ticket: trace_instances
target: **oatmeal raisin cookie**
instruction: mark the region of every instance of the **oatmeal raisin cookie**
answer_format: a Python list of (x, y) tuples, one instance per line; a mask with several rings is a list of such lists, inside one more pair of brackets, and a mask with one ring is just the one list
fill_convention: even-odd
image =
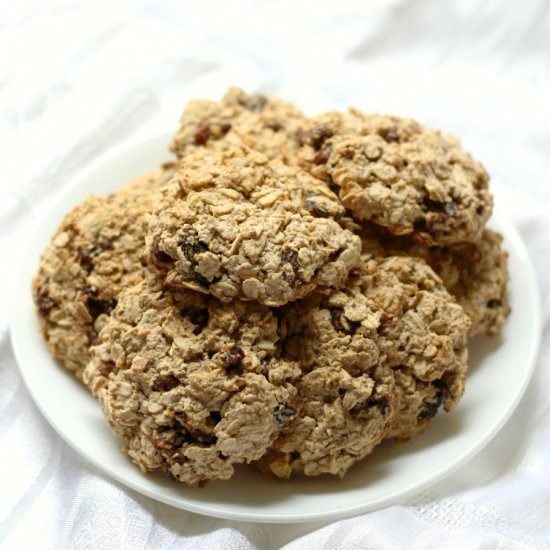
[(295, 416), (295, 389), (291, 382), (300, 373), (296, 365), (277, 357), (278, 321), (267, 307), (254, 302), (233, 302), (230, 308), (210, 296), (190, 291), (171, 291), (163, 287), (158, 279), (151, 277), (122, 292), (117, 305), (99, 334), (100, 344), (92, 348), (93, 358), (85, 370), (84, 379), (101, 404), (107, 421), (114, 434), (126, 441), (125, 450), (144, 472), (163, 469), (176, 480), (191, 484), (231, 478), (235, 464), (249, 462), (261, 457), (278, 434)]
[(189, 102), (181, 118), (180, 127), (172, 141), (171, 148), (178, 156), (183, 157), (195, 150), (206, 147), (211, 149), (240, 146), (246, 146), (261, 152), (271, 159), (281, 158), (288, 164), (296, 164), (298, 144), (295, 138), (296, 132), (303, 126), (305, 117), (301, 111), (286, 102), (259, 94), (247, 94), (238, 88), (233, 87), (229, 89), (220, 101), (194, 100)]
[(340, 226), (336, 220), (345, 212), (337, 197), (320, 181), (297, 169), (289, 167), (278, 161), (269, 161), (263, 154), (239, 148), (220, 152), (201, 150), (182, 159), (174, 176), (164, 190), (164, 199), (156, 215), (151, 218), (146, 242), (149, 261), (165, 274), (167, 284), (210, 294), (227, 303), (234, 299), (255, 300), (265, 305), (278, 306), (305, 296), (318, 288), (340, 287), (345, 284), (349, 271), (359, 263), (361, 243), (358, 237)]
[(93, 343), (106, 317), (115, 307), (120, 290), (135, 283), (140, 277), (146, 263), (143, 254), (145, 230), (149, 213), (155, 208), (156, 198), (155, 193), (171, 174), (171, 168), (168, 164), (165, 169), (159, 169), (137, 178), (120, 192), (107, 197), (89, 196), (66, 215), (41, 258), (38, 272), (33, 281), (33, 294), (43, 334), (52, 354), (80, 378), (82, 371), (89, 359), (89, 347)]
[(492, 196), (488, 189), (488, 176), (481, 164), (464, 151), (454, 137), (424, 128), (415, 121), (394, 116), (369, 115), (351, 108), (346, 114), (328, 113), (311, 120), (305, 127), (300, 138), (303, 145), (300, 154), (302, 164), (315, 176), (323, 178), (338, 188), (341, 200), (357, 219), (370, 221), (382, 225), (397, 235), (413, 234), (416, 239), (429, 245), (477, 241), (492, 210)]

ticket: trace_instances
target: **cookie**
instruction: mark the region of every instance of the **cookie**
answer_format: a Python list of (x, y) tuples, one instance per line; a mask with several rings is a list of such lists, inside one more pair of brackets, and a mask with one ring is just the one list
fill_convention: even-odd
[(145, 232), (148, 214), (155, 208), (155, 193), (171, 174), (171, 166), (135, 179), (120, 193), (105, 197), (89, 196), (66, 215), (41, 257), (38, 272), (33, 281), (33, 295), (44, 337), (53, 356), (61, 361), (66, 368), (81, 378), (83, 369), (90, 358), (89, 349), (104, 321), (116, 304), (119, 291), (139, 279), (146, 264), (143, 254)]
[(294, 471), (303, 471), (308, 477), (328, 473), (343, 476), (351, 466), (371, 453), (386, 435), (393, 418), (393, 378), (391, 369), (381, 355), (377, 342), (377, 331), (380, 321), (380, 312), (369, 308), (362, 296), (348, 291), (341, 291), (325, 296), (317, 294), (282, 308), (281, 314), (284, 321), (284, 349), (286, 354), (300, 365), (301, 377), (294, 383), (298, 391), (297, 414), (288, 427), (257, 464), (260, 469), (282, 478), (288, 478)]
[(329, 113), (316, 118), (308, 123), (301, 135), (302, 148), (299, 154), (303, 165), (314, 175), (325, 179), (337, 188), (342, 202), (358, 220), (368, 220), (383, 226), (396, 235), (413, 234), (416, 239), (430, 245), (478, 241), (492, 210), (492, 196), (488, 189), (488, 176), (481, 164), (464, 151), (454, 137), (424, 128), (415, 121), (394, 116), (368, 115), (351, 108), (346, 114)]
[(279, 306), (303, 297), (316, 289), (344, 286), (350, 270), (359, 263), (361, 244), (359, 238), (341, 227), (336, 220), (345, 212), (337, 197), (320, 181), (299, 170), (251, 150), (239, 149), (221, 151), (201, 150), (182, 159), (173, 178), (165, 188), (163, 201), (156, 215), (151, 218), (146, 241), (148, 258), (153, 265), (162, 272), (168, 285), (208, 293), (225, 302), (235, 299), (254, 300), (269, 306)]
[(471, 322), (461, 307), (443, 286), (441, 280), (423, 260), (411, 257), (395, 256), (381, 258), (365, 254), (360, 285), (363, 295), (382, 312), (381, 324), (378, 329), (379, 343), (395, 376), (395, 411), (394, 422), (386, 436), (404, 440), (422, 433), (441, 405), (447, 411), (452, 410), (458, 403), (464, 391), (468, 359), (467, 337)]
[(280, 158), (289, 164), (296, 164), (298, 144), (295, 138), (296, 132), (302, 127), (305, 117), (301, 111), (289, 104), (278, 99), (258, 94), (247, 94), (238, 88), (230, 88), (220, 101), (196, 100), (189, 102), (181, 118), (179, 130), (173, 138), (171, 148), (178, 156), (183, 157), (194, 150), (202, 148), (220, 148), (240, 146), (246, 146), (261, 152), (271, 159)]
[(234, 302), (228, 307), (215, 299), (200, 293), (164, 289), (157, 278), (149, 278), (121, 293), (116, 307), (99, 334), (99, 344), (92, 349), (93, 359), (85, 370), (84, 379), (102, 406), (107, 422), (115, 435), (125, 440), (125, 451), (144, 472), (163, 469), (175, 480), (191, 484), (231, 478), (235, 464), (256, 460), (266, 451), (280, 431), (294, 418), (296, 390), (291, 382), (299, 374), (296, 364), (277, 358), (278, 321), (269, 308), (254, 302)]
[(502, 235), (490, 229), (484, 229), (479, 242), (444, 246), (427, 246), (406, 237), (396, 237), (372, 224), (368, 225), (364, 224), (361, 230), (363, 249), (375, 251), (379, 255), (406, 254), (424, 259), (441, 278), (446, 288), (456, 299), (472, 322), (469, 334), (470, 338), (483, 335), (494, 336), (500, 332), (510, 311), (507, 295), (508, 271), (507, 266), (508, 253), (502, 249)]

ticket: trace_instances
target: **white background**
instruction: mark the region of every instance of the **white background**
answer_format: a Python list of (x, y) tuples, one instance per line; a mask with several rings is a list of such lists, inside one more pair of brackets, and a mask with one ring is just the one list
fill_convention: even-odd
[[(9, 548), (298, 548), (484, 548), (550, 548), (550, 337), (547, 330), (550, 308), (550, 3), (543, 0), (460, 2), (418, 0), (307, 2), (292, 1), (180, 2), (5, 1), (0, 4), (0, 545)], [(416, 117), (423, 123), (456, 134), (490, 172), (497, 201), (517, 226), (529, 248), (539, 276), (544, 311), (543, 344), (534, 379), (513, 418), (480, 455), (447, 480), (398, 506), (334, 524), (258, 525), (205, 518), (161, 505), (109, 481), (61, 442), (38, 413), (20, 379), (9, 344), (8, 305), (18, 264), (25, 253), (19, 244), (35, 218), (50, 205), (54, 193), (69, 183), (76, 173), (103, 152), (127, 141), (175, 128), (185, 101), (195, 97), (217, 98), (232, 84), (281, 96), (298, 104), (308, 113), (354, 105), (362, 109)]]

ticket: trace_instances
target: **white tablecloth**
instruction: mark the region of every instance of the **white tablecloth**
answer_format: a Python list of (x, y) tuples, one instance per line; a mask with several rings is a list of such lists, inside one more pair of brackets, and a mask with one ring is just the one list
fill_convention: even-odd
[[(216, 2), (107, 2), (19, 0), (0, 4), (0, 251), (0, 544), (7, 548), (266, 548), (310, 549), (397, 548), (550, 548), (550, 261), (550, 4), (545, 0), (520, 1), (464, 0), (453, 2), (422, 0), (303, 2), (297, 0)], [(18, 372), (9, 341), (9, 301), (22, 253), (21, 238), (38, 214), (49, 206), (53, 193), (68, 184), (77, 171), (108, 149), (131, 139), (174, 128), (185, 101), (194, 97), (217, 98), (230, 85), (282, 95), (311, 113), (352, 104), (366, 110), (405, 114), (459, 135), (465, 146), (483, 161), (492, 176), (498, 203), (506, 209), (528, 246), (537, 271), (543, 299), (544, 329), (542, 348), (533, 381), (513, 417), (487, 448), (448, 479), (396, 506), (344, 521), (283, 526), (240, 523), (198, 516), (157, 503), (111, 481), (71, 450), (52, 430), (32, 403)]]

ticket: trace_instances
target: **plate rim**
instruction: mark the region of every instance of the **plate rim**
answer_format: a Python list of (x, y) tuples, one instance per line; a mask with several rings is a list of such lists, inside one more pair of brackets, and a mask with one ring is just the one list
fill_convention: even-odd
[[(187, 500), (183, 502), (160, 491), (154, 491), (130, 478), (97, 456), (80, 447), (49, 412), (40, 396), (41, 392), (35, 386), (28, 370), (22, 366), (24, 362), (16, 327), (18, 289), (21, 281), (26, 282), (25, 274), (28, 269), (24, 257), (20, 263), (9, 314), (9, 327), (10, 339), (19, 372), (34, 403), (56, 433), (78, 454), (112, 479), (141, 494), (174, 507), (203, 515), (232, 520), (265, 523), (296, 523), (342, 519), (382, 508), (397, 503), (423, 489), (427, 489), (450, 475), (474, 457), (489, 443), (508, 421), (520, 402), (533, 376), (541, 343), (542, 323), (541, 296), (535, 270), (526, 246), (514, 225), (497, 205), (493, 213), (498, 225), (521, 258), (524, 270), (523, 274), (529, 281), (533, 294), (533, 329), (532, 342), (526, 362), (525, 374), (508, 404), (493, 423), (491, 428), (448, 467), (440, 470), (427, 480), (423, 479), (405, 489), (394, 491), (388, 495), (366, 503), (322, 512), (277, 515), (223, 510), (219, 507)], [(29, 249), (32, 241), (53, 213), (59, 213), (60, 205), (88, 178), (107, 164), (136, 148), (161, 141), (168, 143), (170, 134), (163, 132), (141, 139), (129, 140), (106, 152), (74, 174), (72, 181), (57, 192), (48, 206), (32, 223), (24, 239), (25, 249)]]

